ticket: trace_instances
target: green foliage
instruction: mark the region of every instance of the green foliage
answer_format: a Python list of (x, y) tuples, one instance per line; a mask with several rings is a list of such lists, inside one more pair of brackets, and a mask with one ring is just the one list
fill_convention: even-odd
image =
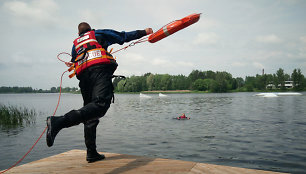
[(232, 76), (229, 73), (225, 72), (217, 72), (216, 74), (216, 78), (213, 84), (212, 83), (212, 87), (211, 91), (214, 92), (226, 92), (231, 89)]
[(34, 123), (35, 123), (35, 116), (37, 115), (35, 111), (36, 110), (30, 109), (32, 110), (25, 108), (13, 106), (9, 106), (1, 105), (0, 103), (0, 127), (4, 129), (8, 129), (13, 128), (20, 127)]
[(30, 87), (15, 87), (17, 86), (13, 87), (7, 87), (4, 86), (0, 87), (0, 93), (32, 93), (34, 90)]
[[(112, 81), (116, 92), (135, 92), (161, 90), (188, 90), (203, 91), (218, 92), (241, 91), (256, 91), (279, 90), (285, 91), (290, 90), (298, 91), (305, 90), (306, 86), (306, 80), (300, 69), (294, 69), (291, 75), (285, 73), (283, 69), (279, 68), (275, 74), (267, 74), (252, 76), (246, 76), (244, 80), (242, 77), (233, 78), (231, 74), (227, 72), (220, 72), (193, 70), (188, 76), (182, 75), (157, 74), (147, 73), (141, 76), (135, 76), (127, 77), (125, 81), (121, 78), (116, 78)], [(30, 87), (0, 87), (0, 93), (22, 93), (26, 92), (39, 93), (58, 93), (60, 89), (59, 87), (53, 87), (49, 89), (51, 90), (33, 89)], [(62, 92), (70, 92), (74, 93), (79, 92), (78, 88), (71, 88), (68, 87), (62, 88)], [(293, 81), (293, 89), (286, 88), (285, 83), (287, 81)]]
[(206, 91), (208, 87), (205, 85), (204, 79), (196, 79), (198, 80), (194, 80), (196, 81), (192, 83), (192, 88), (193, 90), (202, 91)]
[[(0, 87), (0, 93), (57, 93), (61, 90), (60, 89), (59, 87), (53, 87), (49, 89), (51, 90), (34, 89), (31, 88), (33, 87), (7, 87), (4, 86)], [(62, 92), (67, 93), (74, 93), (79, 92), (79, 89), (75, 87), (69, 88), (71, 87), (64, 87), (63, 89), (62, 87)]]
[(207, 91), (211, 90), (213, 85), (215, 82), (215, 80), (211, 79), (197, 79), (196, 81), (192, 83), (192, 88), (193, 90), (202, 91)]
[(189, 75), (188, 78), (192, 81), (196, 81), (198, 79), (204, 79), (205, 78), (205, 74), (201, 71), (197, 70), (193, 70)]
[(176, 76), (171, 76), (172, 83), (171, 85), (171, 89), (174, 90), (184, 90), (189, 89), (191, 82), (191, 80), (187, 77), (183, 75), (174, 75)]
[(294, 69), (294, 70), (291, 76), (292, 77), (293, 85), (295, 90), (299, 91), (303, 90), (303, 87), (304, 89), (306, 85), (305, 84), (305, 79), (300, 69)]
[(281, 88), (281, 90), (287, 90), (284, 85), (286, 80), (293, 80), (295, 84), (295, 88), (292, 90), (303, 90), (306, 84), (306, 80), (302, 74), (300, 69), (295, 69), (291, 76), (285, 73), (283, 69), (280, 68), (275, 74), (267, 74), (252, 76), (248, 76), (244, 79), (240, 77), (233, 78), (231, 74), (227, 72), (219, 72), (207, 71), (193, 70), (187, 77), (183, 75), (156, 74), (148, 73), (142, 76), (132, 76), (127, 79), (127, 85), (123, 88), (123, 81), (119, 81), (115, 87), (116, 91), (121, 92), (134, 92), (158, 90), (188, 90), (201, 91), (220, 92), (239, 91), (243, 92), (260, 91), (264, 91), (269, 90), (266, 85), (273, 83), (276, 88)]
[(253, 85), (250, 84), (246, 84), (245, 87), (246, 91), (249, 92), (253, 92), (254, 90), (254, 89)]
[(277, 80), (280, 85), (280, 87), (283, 91), (285, 88), (285, 77), (284, 70), (281, 68), (278, 69), (280, 70), (277, 70), (276, 74)]

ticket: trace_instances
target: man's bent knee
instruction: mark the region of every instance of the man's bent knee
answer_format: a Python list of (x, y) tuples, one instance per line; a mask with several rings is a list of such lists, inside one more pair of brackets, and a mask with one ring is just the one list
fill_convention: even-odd
[(84, 121), (90, 121), (88, 120), (98, 119), (104, 116), (109, 108), (110, 106), (110, 102), (101, 101), (97, 101), (97, 100), (95, 101), (90, 103), (81, 108), (80, 110), (84, 119)]

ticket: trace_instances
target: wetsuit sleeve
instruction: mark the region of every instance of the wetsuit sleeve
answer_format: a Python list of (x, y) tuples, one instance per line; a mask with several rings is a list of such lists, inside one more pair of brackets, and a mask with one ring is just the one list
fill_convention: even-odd
[(107, 46), (114, 44), (118, 44), (122, 45), (123, 43), (138, 39), (146, 35), (146, 31), (144, 30), (138, 30), (127, 32), (124, 31), (120, 32), (114, 30), (108, 29), (104, 29), (102, 30), (95, 30), (96, 37), (98, 41), (101, 39), (105, 41), (103, 42), (106, 42)]
[(71, 62), (73, 62), (75, 60), (76, 56), (75, 46), (73, 45), (71, 53), (72, 59), (71, 57)]

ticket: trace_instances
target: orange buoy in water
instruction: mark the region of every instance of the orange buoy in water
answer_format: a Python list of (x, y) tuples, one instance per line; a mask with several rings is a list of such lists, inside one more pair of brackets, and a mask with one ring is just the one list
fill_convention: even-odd
[(201, 13), (196, 14), (196, 13), (185, 17), (179, 20), (176, 20), (166, 25), (160, 29), (156, 32), (149, 36), (148, 40), (150, 43), (154, 43), (176, 32), (193, 24), (197, 22), (200, 18)]

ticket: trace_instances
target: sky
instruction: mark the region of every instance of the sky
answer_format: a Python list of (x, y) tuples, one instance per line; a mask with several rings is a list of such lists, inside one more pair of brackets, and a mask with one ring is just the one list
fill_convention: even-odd
[[(155, 32), (168, 23), (194, 13), (202, 13), (201, 18), (198, 22), (156, 43), (145, 42), (134, 46), (115, 54), (119, 65), (115, 74), (128, 76), (135, 75), (142, 75), (149, 72), (154, 74), (187, 75), (193, 70), (211, 71), (225, 71), (230, 73), (235, 77), (255, 76), (262, 73), (262, 69), (268, 74), (276, 73), (279, 68), (283, 68), (286, 74), (291, 74), (295, 68), (300, 68), (305, 76), (306, 69), (306, 0), (300, 0), (217, 0), (213, 1), (205, 0), (156, 0), (152, 1), (134, 0), (116, 0), (112, 1), (100, 0), (90, 0), (86, 1), (72, 0), (0, 0), (0, 48), (1, 52), (0, 59), (0, 86), (9, 86), (32, 87), (36, 89), (49, 89), (60, 84), (60, 76), (68, 68), (56, 58), (60, 52), (71, 52), (73, 40), (77, 37), (77, 25), (81, 22), (88, 22), (95, 29), (113, 29), (119, 31), (132, 31), (151, 27)], [(69, 79), (67, 72), (63, 79), (63, 87), (77, 87), (79, 81), (75, 78)], [(110, 48), (119, 49), (129, 44), (123, 45), (111, 45)], [(60, 57), (67, 61), (71, 59), (67, 56)]]

